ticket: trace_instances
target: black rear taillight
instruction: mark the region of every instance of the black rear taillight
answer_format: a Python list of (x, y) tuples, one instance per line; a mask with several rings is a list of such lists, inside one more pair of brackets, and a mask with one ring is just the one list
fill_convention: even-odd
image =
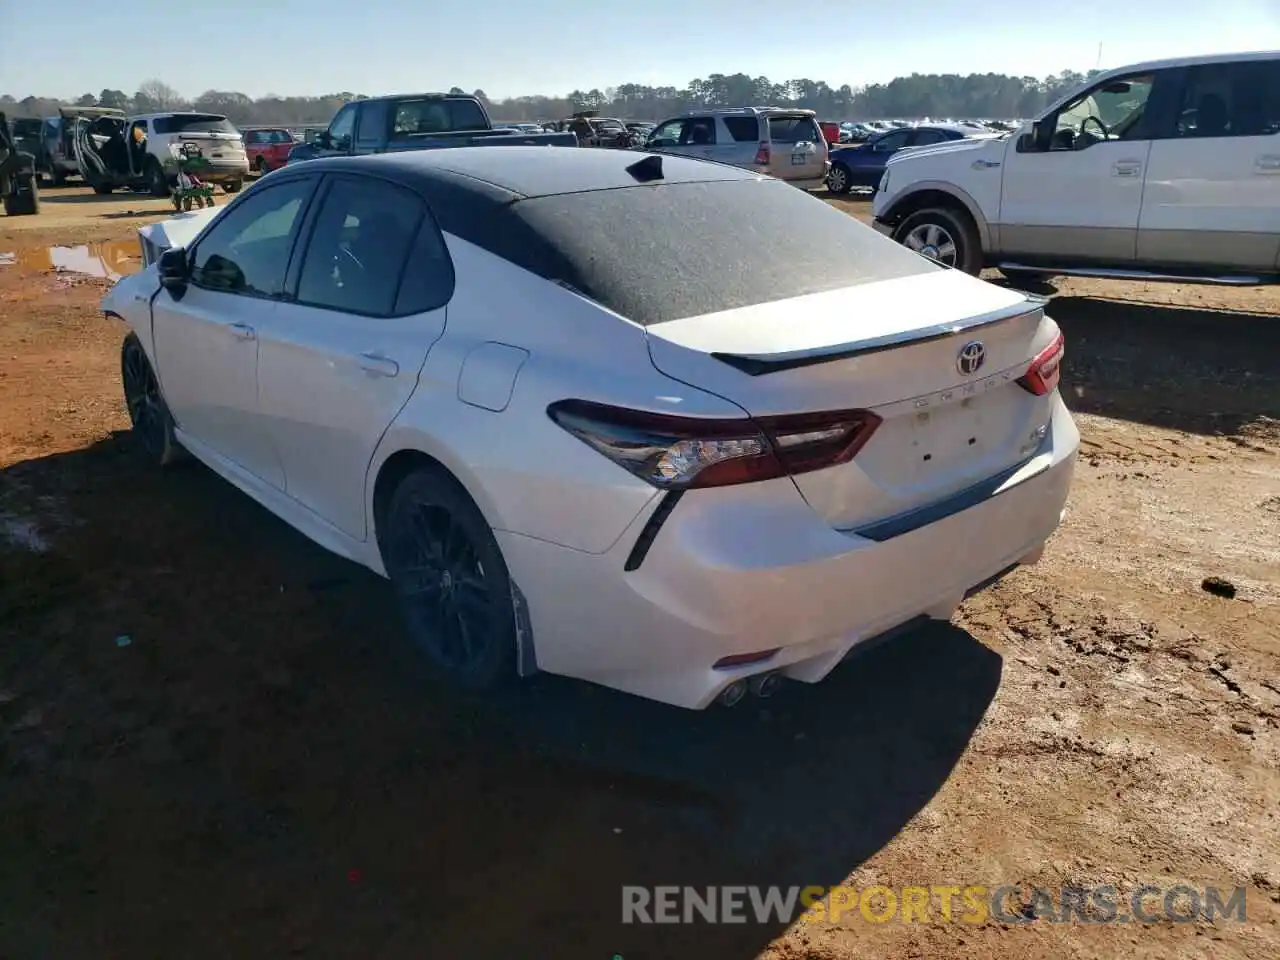
[(876, 414), (863, 410), (838, 411), (763, 418), (705, 419), (646, 412), (579, 400), (566, 400), (550, 405), (547, 413), (558, 425), (641, 479), (661, 489), (687, 489), (754, 482), (821, 469), (850, 461), (871, 437), (881, 421)]

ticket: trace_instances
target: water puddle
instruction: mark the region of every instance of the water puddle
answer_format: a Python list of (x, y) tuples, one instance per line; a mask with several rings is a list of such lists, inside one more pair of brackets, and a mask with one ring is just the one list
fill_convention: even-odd
[(38, 270), (51, 270), (56, 273), (93, 277), (116, 281), (126, 275), (143, 269), (137, 238), (72, 246), (57, 246), (0, 252), (0, 266), (19, 265)]

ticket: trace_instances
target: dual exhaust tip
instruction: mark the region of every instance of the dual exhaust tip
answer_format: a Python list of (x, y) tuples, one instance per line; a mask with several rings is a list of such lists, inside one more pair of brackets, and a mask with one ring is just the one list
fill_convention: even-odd
[(726, 707), (731, 707), (736, 705), (740, 702), (750, 693), (759, 698), (767, 698), (773, 695), (779, 688), (782, 682), (782, 676), (776, 672), (772, 672), (738, 680), (727, 686), (718, 696), (717, 702)]

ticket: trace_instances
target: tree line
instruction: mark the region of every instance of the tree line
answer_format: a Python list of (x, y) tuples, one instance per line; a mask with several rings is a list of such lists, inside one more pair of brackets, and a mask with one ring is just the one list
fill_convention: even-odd
[[(471, 92), (485, 103), (493, 119), (506, 122), (559, 120), (585, 108), (625, 119), (658, 121), (693, 109), (748, 105), (777, 105), (814, 109), (821, 119), (934, 118), (1026, 118), (1034, 115), (1056, 98), (1095, 74), (1066, 71), (1042, 79), (998, 74), (910, 74), (885, 83), (856, 87), (802, 79), (776, 83), (763, 76), (713, 74), (681, 88), (628, 83), (607, 89), (575, 90), (562, 97), (525, 96), (492, 101), (481, 89)], [(86, 91), (73, 105), (112, 107), (135, 113), (193, 110), (224, 115), (238, 125), (327, 123), (342, 104), (365, 95), (346, 91), (310, 97), (267, 96), (254, 99), (240, 92), (208, 90), (191, 100), (160, 80), (144, 82), (132, 95), (106, 87), (96, 95)], [(10, 117), (40, 117), (54, 115), (63, 101), (30, 95), (20, 100), (7, 94), (0, 96), (0, 109)], [(456, 86), (449, 93), (465, 93)]]

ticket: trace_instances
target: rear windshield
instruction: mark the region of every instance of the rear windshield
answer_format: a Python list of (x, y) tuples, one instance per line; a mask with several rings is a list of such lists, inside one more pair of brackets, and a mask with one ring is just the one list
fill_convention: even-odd
[(16, 136), (28, 136), (39, 135), (42, 125), (41, 119), (23, 118), (19, 118), (12, 121), (13, 133)]
[(261, 130), (247, 131), (244, 136), (249, 142), (257, 144), (284, 143), (294, 143), (294, 138), (287, 130), (280, 129), (276, 130)]
[(930, 272), (941, 268), (822, 201), (782, 181), (765, 179), (667, 184), (530, 198), (510, 205), (504, 215), (518, 221), (502, 232), (501, 255), (551, 280), (562, 281), (615, 312), (646, 325), (791, 298), (870, 282)]
[(151, 121), (156, 134), (215, 133), (235, 134), (239, 132), (232, 123), (224, 117), (216, 115), (200, 114), (187, 114), (155, 118)]
[(394, 104), (393, 133), (398, 136), (445, 133), (449, 132), (488, 129), (490, 125), (477, 101), (469, 99), (429, 99), (400, 101)]
[(807, 116), (794, 117), (782, 116), (770, 116), (768, 120), (771, 141), (775, 143), (786, 143), (791, 144), (803, 141), (818, 142), (823, 139), (814, 119)]

